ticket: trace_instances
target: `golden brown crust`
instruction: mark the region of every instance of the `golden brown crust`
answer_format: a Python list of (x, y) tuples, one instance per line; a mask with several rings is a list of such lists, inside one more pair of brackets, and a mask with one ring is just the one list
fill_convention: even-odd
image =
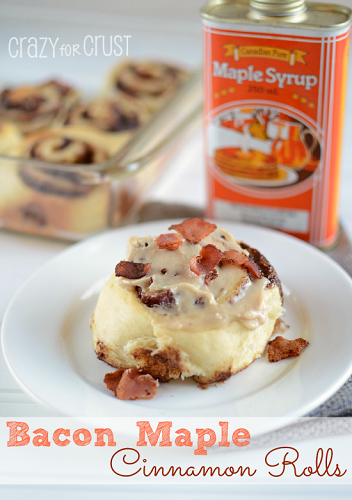
[(107, 353), (108, 349), (106, 345), (102, 342), (101, 341), (97, 341), (95, 349), (98, 359), (105, 361), (105, 357)]
[(181, 356), (179, 350), (169, 347), (163, 349), (154, 353), (151, 349), (143, 348), (138, 348), (131, 352), (131, 353), (135, 360), (139, 369), (144, 372), (150, 374), (161, 382), (165, 382), (173, 378), (179, 378), (183, 370)]
[(219, 382), (223, 382), (229, 379), (233, 374), (231, 371), (231, 367), (226, 371), (217, 371), (215, 372), (213, 377), (212, 378), (205, 381), (203, 376), (193, 376), (193, 379), (197, 382), (203, 384), (201, 385), (206, 385), (212, 383)]

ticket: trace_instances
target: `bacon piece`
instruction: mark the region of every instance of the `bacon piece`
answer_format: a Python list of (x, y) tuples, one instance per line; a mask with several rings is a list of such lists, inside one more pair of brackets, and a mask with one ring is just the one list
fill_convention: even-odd
[(194, 244), (198, 243), (203, 239), (214, 231), (217, 227), (216, 225), (206, 221), (201, 218), (191, 218), (193, 219), (188, 219), (179, 224), (169, 226), (169, 230), (174, 229), (180, 234), (189, 242)]
[(286, 339), (281, 336), (277, 336), (273, 341), (268, 342), (268, 358), (269, 362), (276, 362), (282, 359), (288, 358), (294, 356), (298, 356), (303, 348), (309, 345), (309, 342), (302, 338), (291, 340)]
[(129, 261), (122, 261), (116, 265), (115, 270), (115, 276), (119, 277), (123, 277), (131, 279), (139, 279), (145, 276), (150, 268), (152, 263), (143, 264), (145, 263), (137, 263)]
[(118, 386), (124, 372), (124, 370), (118, 370), (116, 371), (111, 373), (107, 373), (104, 378), (104, 382), (109, 390), (116, 392)]
[(204, 281), (207, 287), (208, 286), (209, 286), (211, 282), (212, 281), (218, 277), (218, 273), (217, 273), (216, 269), (215, 269), (211, 271), (205, 276)]
[(151, 399), (156, 395), (156, 390), (159, 385), (158, 381), (153, 378), (150, 374), (140, 374), (137, 369), (133, 368), (125, 370), (123, 374), (120, 382), (116, 391), (116, 396), (120, 399), (124, 400), (147, 399)]
[(177, 234), (173, 233), (170, 233), (166, 234), (162, 234), (155, 239), (155, 241), (159, 249), (166, 249), (172, 251), (176, 250), (179, 246), (183, 245), (183, 241), (181, 236)]
[(142, 374), (135, 368), (124, 370), (118, 370), (112, 373), (105, 374), (104, 381), (108, 389), (113, 391), (117, 398), (124, 400), (147, 399), (151, 399), (156, 395), (156, 390), (159, 385), (158, 381), (148, 374)]
[(222, 252), (217, 248), (213, 245), (209, 244), (201, 248), (199, 256), (193, 256), (190, 262), (190, 270), (197, 275), (206, 274), (210, 273), (221, 260), (222, 258)]
[(227, 251), (223, 252), (222, 261), (223, 263), (245, 267), (250, 274), (255, 278), (259, 279), (263, 277), (262, 276), (260, 269), (253, 259), (252, 259), (245, 254), (234, 249)]
[(139, 298), (146, 306), (151, 308), (159, 306), (166, 308), (172, 308), (175, 304), (175, 299), (171, 291), (167, 289), (168, 290), (162, 290), (153, 292), (147, 291), (143, 291), (141, 287), (136, 286), (136, 291)]

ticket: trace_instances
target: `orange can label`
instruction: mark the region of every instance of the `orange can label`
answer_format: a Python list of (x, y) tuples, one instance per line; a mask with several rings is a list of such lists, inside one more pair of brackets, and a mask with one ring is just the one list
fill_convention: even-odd
[(338, 232), (338, 195), (342, 137), (348, 64), (349, 28), (338, 31), (314, 31), (292, 28), (284, 30), (266, 26), (240, 26), (204, 21), (205, 144), (208, 196), (208, 216), (265, 225), (282, 230), (320, 247), (327, 247), (335, 242)]

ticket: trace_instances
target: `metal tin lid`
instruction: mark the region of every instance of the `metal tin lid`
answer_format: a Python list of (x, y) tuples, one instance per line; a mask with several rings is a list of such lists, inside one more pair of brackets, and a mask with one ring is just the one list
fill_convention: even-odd
[[(334, 30), (347, 28), (351, 25), (352, 13), (351, 9), (344, 6), (317, 2), (304, 2), (304, 0), (208, 0), (208, 3), (202, 8), (201, 13), (204, 20), (212, 22), (232, 23), (242, 25), (260, 25), (280, 27), (286, 28), (294, 25), (295, 28), (317, 30)], [(282, 13), (286, 8), (286, 14)]]
[(257, 14), (272, 16), (290, 16), (302, 13), (307, 9), (306, 5), (305, 0), (249, 0), (249, 9), (253, 12)]

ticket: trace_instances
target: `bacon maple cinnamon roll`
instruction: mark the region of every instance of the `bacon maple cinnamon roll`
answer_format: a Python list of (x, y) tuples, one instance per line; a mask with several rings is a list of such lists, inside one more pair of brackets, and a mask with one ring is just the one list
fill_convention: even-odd
[(68, 108), (78, 98), (78, 94), (74, 89), (55, 80), (36, 86), (22, 86), (14, 88), (8, 88), (2, 91), (0, 95), (0, 119), (9, 121), (14, 124), (25, 134), (41, 129), (50, 125), (54, 120), (59, 123), (63, 123), (66, 117)]
[(111, 72), (108, 82), (110, 88), (114, 89), (135, 97), (144, 101), (152, 112), (162, 105), (177, 89), (186, 79), (188, 75), (185, 71), (175, 66), (155, 61), (145, 61), (138, 62), (134, 61), (121, 64)]
[(246, 367), (263, 354), (272, 334), (277, 320), (283, 312), (281, 283), (275, 269), (259, 251), (242, 242), (238, 242), (230, 233), (203, 219), (193, 218), (164, 228), (168, 231), (157, 236), (133, 236), (129, 239), (125, 258), (117, 263), (113, 274), (102, 289), (91, 321), (94, 349), (99, 359), (120, 370), (134, 369), (143, 374), (148, 374), (162, 382), (175, 378), (192, 377), (202, 384), (223, 381)]

